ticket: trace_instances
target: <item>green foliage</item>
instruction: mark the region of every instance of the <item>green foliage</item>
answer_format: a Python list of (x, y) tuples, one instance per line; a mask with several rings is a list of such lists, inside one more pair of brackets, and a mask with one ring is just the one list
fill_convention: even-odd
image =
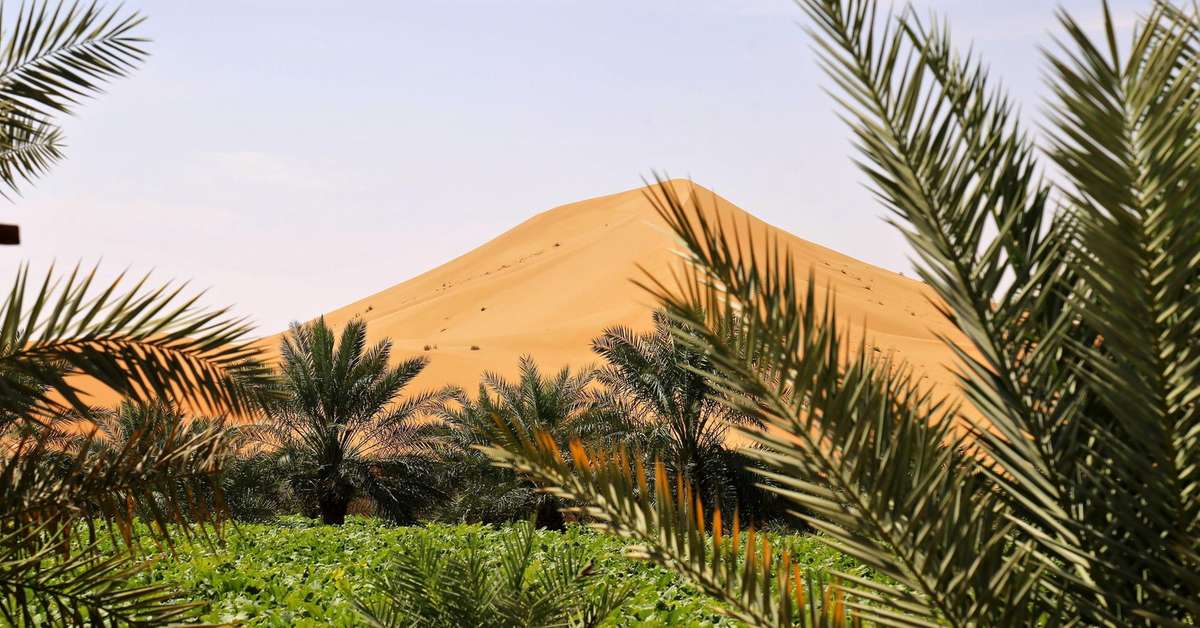
[[(351, 516), (341, 527), (324, 526), (299, 517), (284, 517), (270, 524), (241, 524), (226, 536), (224, 547), (181, 546), (175, 555), (162, 555), (148, 571), (135, 577), (134, 584), (167, 584), (186, 594), (186, 601), (207, 603), (201, 620), (216, 623), (242, 621), (248, 626), (314, 626), (362, 624), (354, 601), (377, 599), (376, 579), (393, 570), (401, 554), (416, 546), (426, 546), (461, 557), (470, 543), (499, 548), (502, 538), (513, 537), (513, 529), (471, 525), (430, 524), (418, 527), (392, 527), (379, 520)], [(593, 564), (592, 573), (597, 585), (632, 588), (633, 593), (604, 626), (733, 626), (714, 601), (666, 570), (624, 557), (622, 540), (577, 526), (568, 526), (564, 532), (534, 531), (533, 564), (540, 565), (551, 554), (574, 553)], [(851, 559), (828, 548), (811, 536), (770, 536), (778, 552), (787, 547), (796, 561), (817, 572), (837, 569), (867, 577), (871, 574)]]
[(379, 593), (374, 601), (358, 605), (371, 626), (489, 627), (596, 626), (612, 615), (634, 591), (628, 582), (611, 586), (595, 574), (595, 566), (582, 546), (559, 545), (543, 550), (538, 558), (535, 529), (531, 523), (520, 523), (507, 530), (504, 535), (485, 546), (481, 534), (465, 536), (463, 547), (447, 552), (426, 536), (400, 550), (389, 573), (375, 582)]
[(367, 348), (365, 323), (355, 319), (346, 324), (339, 340), (322, 318), (305, 325), (295, 324), (281, 342), (283, 399), (270, 407), (266, 423), (247, 430), (261, 438), (269, 449), (279, 449), (294, 466), (291, 472), (295, 492), (305, 500), (307, 508), (327, 523), (342, 524), (351, 500), (362, 494), (372, 499), (381, 512), (397, 520), (411, 520), (421, 503), (429, 498), (435, 487), (430, 468), (434, 425), (418, 420), (438, 403), (445, 393), (424, 392), (396, 401), (407, 386), (427, 365), (427, 357), (416, 357), (391, 366), (391, 342), (387, 339)]

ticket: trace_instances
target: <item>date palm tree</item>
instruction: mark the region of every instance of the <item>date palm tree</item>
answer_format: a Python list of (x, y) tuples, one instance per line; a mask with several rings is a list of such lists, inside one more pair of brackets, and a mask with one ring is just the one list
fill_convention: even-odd
[(594, 380), (594, 369), (585, 368), (572, 372), (567, 366), (553, 374), (544, 374), (530, 355), (520, 357), (518, 377), (513, 381), (493, 372), (483, 373), (477, 396), (473, 400), (461, 389), (454, 390), (436, 412), (446, 429), (445, 449), (441, 459), (450, 471), (446, 476), (456, 488), (451, 492), (452, 508), (459, 519), (499, 522), (527, 518), (533, 513), (538, 527), (559, 529), (565, 525), (559, 500), (538, 490), (538, 486), (523, 476), (495, 468), (477, 447), (487, 444), (498, 423), (525, 431), (541, 431), (564, 447), (571, 439), (620, 438), (621, 427), (613, 416), (597, 405), (589, 388)]
[(445, 394), (440, 391), (424, 392), (399, 400), (405, 389), (429, 362), (423, 355), (391, 366), (391, 342), (385, 339), (368, 348), (366, 323), (356, 319), (345, 324), (339, 338), (322, 317), (308, 324), (294, 324), (281, 342), (281, 381), (284, 399), (269, 410), (267, 424), (256, 432), (272, 447), (281, 448), (294, 463), (293, 480), (297, 493), (303, 496), (326, 524), (342, 525), (351, 501), (358, 496), (370, 497), (383, 514), (399, 520), (410, 519), (434, 489), (431, 467), (435, 424), (421, 420)]
[(597, 372), (596, 381), (603, 386), (599, 401), (642, 427), (642, 433), (625, 442), (664, 460), (669, 470), (682, 475), (694, 484), (708, 503), (732, 509), (739, 506), (746, 515), (757, 501), (756, 477), (742, 470), (750, 461), (728, 444), (729, 429), (736, 427), (762, 427), (759, 416), (736, 411), (721, 400), (714, 379), (716, 373), (709, 355), (677, 336), (690, 334), (687, 328), (660, 310), (653, 313), (653, 331), (638, 333), (626, 327), (610, 327), (593, 341), (593, 350), (607, 362)]
[[(946, 24), (907, 13), (880, 15), (873, 0), (803, 0), (826, 69), (838, 88), (838, 102), (853, 130), (866, 176), (917, 254), (921, 276), (938, 294), (942, 311), (966, 341), (945, 340), (958, 357), (959, 390), (930, 390), (906, 367), (846, 341), (832, 296), (818, 302), (813, 279), (802, 286), (788, 252), (771, 243), (750, 243), (702, 206), (706, 199), (660, 184), (652, 196), (693, 259), (692, 271), (673, 284), (646, 282), (673, 316), (707, 332), (688, 342), (712, 355), (726, 400), (737, 410), (757, 414), (770, 430), (751, 433), (782, 495), (804, 509), (824, 539), (895, 581), (882, 585), (843, 575), (836, 585), (858, 617), (890, 625), (1196, 625), (1200, 616), (1200, 212), (1200, 19), (1166, 1), (1153, 1), (1124, 47), (1106, 4), (1099, 41), (1067, 13), (1059, 13), (1064, 35), (1059, 50), (1047, 53), (1052, 91), (1046, 137), (1039, 143), (1023, 130), (1014, 108), (975, 54), (955, 51)], [(684, 486), (672, 487), (664, 469), (651, 478), (613, 453), (588, 465), (570, 464), (534, 439), (510, 437), (488, 453), (569, 498), (590, 503), (593, 515), (642, 544), (640, 554), (684, 573), (752, 625), (790, 625), (794, 609), (816, 607), (777, 576), (782, 559), (764, 548), (739, 558)], [(743, 317), (742, 337), (756, 347), (754, 365), (723, 341), (715, 322), (731, 311)], [(1042, 177), (1044, 158), (1059, 170), (1056, 178)], [(653, 481), (659, 500), (645, 498), (647, 481)]]

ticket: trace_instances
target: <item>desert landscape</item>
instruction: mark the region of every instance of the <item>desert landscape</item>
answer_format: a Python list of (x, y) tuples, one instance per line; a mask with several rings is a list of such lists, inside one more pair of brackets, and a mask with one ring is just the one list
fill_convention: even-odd
[[(367, 322), (370, 342), (389, 337), (399, 355), (427, 354), (431, 363), (413, 383), (417, 387), (474, 386), (483, 370), (513, 376), (520, 356), (527, 353), (543, 365), (583, 367), (598, 361), (590, 342), (607, 327), (621, 325), (645, 331), (651, 324), (650, 314), (658, 305), (638, 282), (650, 278), (669, 283), (685, 266), (680, 245), (649, 199), (654, 185), (572, 203), (541, 212), (478, 248), (435, 269), (323, 315), (335, 329), (356, 318)], [(937, 336), (956, 336), (956, 331), (933, 306), (938, 296), (921, 282), (862, 262), (781, 231), (694, 182), (678, 179), (667, 182), (682, 196), (695, 198), (695, 206), (729, 223), (742, 224), (761, 250), (767, 241), (778, 241), (795, 259), (797, 279), (805, 286), (811, 270), (821, 294), (828, 290), (836, 296), (839, 316), (856, 331), (868, 330), (872, 346), (901, 358), (929, 375), (930, 382), (951, 388), (954, 356)], [(277, 349), (277, 336), (263, 340), (268, 351)]]
[[(1170, 0), (1114, 0), (1053, 10), (1041, 3), (923, 3), (901, 9), (876, 0), (720, 3), (270, 2), (158, 3), (162, 31), (135, 6), (36, 0), (7, 11), (0, 0), (0, 193), (20, 212), (0, 233), (14, 276), (0, 313), (0, 625), (22, 626), (765, 627), (1200, 626), (1200, 30), (1200, 7)], [(704, 173), (687, 179), (636, 170), (645, 159)]]

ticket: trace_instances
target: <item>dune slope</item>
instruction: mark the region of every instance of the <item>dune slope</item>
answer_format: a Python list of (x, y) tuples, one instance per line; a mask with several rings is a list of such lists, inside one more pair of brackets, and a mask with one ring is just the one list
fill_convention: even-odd
[[(654, 210), (643, 189), (636, 189), (570, 204), (541, 213), (466, 254), (421, 275), (326, 314), (326, 320), (336, 327), (357, 316), (367, 321), (371, 340), (391, 337), (396, 357), (425, 353), (432, 363), (413, 385), (417, 388), (454, 384), (473, 389), (485, 369), (512, 376), (520, 354), (529, 353), (547, 369), (595, 363), (589, 342), (607, 326), (620, 324), (645, 329), (649, 324), (653, 300), (631, 280), (646, 272), (665, 279), (682, 264), (675, 239)], [(879, 351), (896, 351), (936, 383), (949, 382), (951, 355), (935, 336), (954, 332), (929, 302), (933, 292), (922, 283), (840, 254), (765, 224), (723, 199), (696, 185), (696, 193), (706, 211), (717, 210), (723, 218), (747, 222), (759, 243), (774, 235), (795, 256), (800, 273), (812, 268), (820, 288), (831, 286), (836, 293), (840, 316), (860, 330), (864, 328)], [(670, 181), (683, 196), (691, 189), (688, 181)], [(274, 353), (278, 336), (263, 339)]]

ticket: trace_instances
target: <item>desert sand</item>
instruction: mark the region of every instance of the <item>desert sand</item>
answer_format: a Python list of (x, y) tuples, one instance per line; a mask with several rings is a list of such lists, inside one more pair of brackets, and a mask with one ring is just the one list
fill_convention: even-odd
[[(413, 390), (454, 384), (475, 392), (481, 372), (488, 370), (510, 376), (516, 373), (519, 355), (530, 353), (545, 370), (594, 364), (598, 358), (590, 351), (590, 341), (609, 325), (625, 325), (638, 329), (648, 329), (654, 303), (650, 295), (632, 281), (648, 274), (667, 280), (682, 266), (678, 243), (647, 198), (645, 187), (564, 205), (539, 214), (481, 246), (430, 271), (324, 315), (336, 329), (355, 316), (367, 321), (370, 341), (391, 337), (395, 359), (424, 353), (431, 363), (413, 384)], [(757, 243), (772, 236), (796, 258), (798, 277), (806, 278), (811, 267), (820, 289), (833, 288), (840, 316), (856, 331), (867, 330), (868, 342), (883, 352), (895, 351), (938, 386), (950, 384), (952, 354), (935, 336), (956, 333), (931, 304), (932, 291), (921, 282), (857, 260), (805, 240), (760, 221), (728, 201), (697, 185), (694, 194), (704, 211), (717, 211), (723, 220), (748, 221)], [(669, 183), (685, 198), (693, 187), (689, 181), (673, 180)], [(278, 335), (262, 339), (271, 354), (277, 355)]]

